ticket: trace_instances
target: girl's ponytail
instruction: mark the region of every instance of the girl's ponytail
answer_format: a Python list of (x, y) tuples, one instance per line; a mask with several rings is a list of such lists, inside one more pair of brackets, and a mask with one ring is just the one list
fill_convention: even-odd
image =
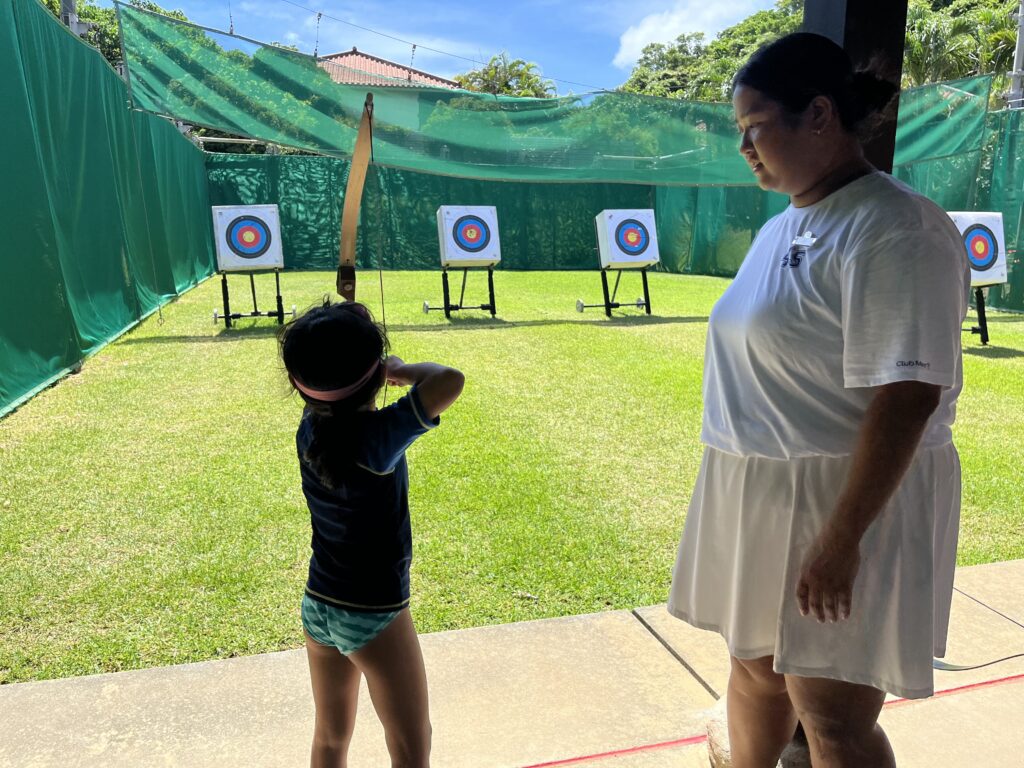
[[(313, 437), (303, 458), (321, 482), (331, 489), (340, 487), (356, 465), (355, 447), (359, 442), (357, 413), (373, 400), (385, 381), (386, 373), (383, 362), (389, 347), (386, 336), (363, 305), (350, 302), (334, 304), (327, 298), (322, 305), (315, 307), (284, 326), (279, 336), (280, 353), (292, 383), (301, 382), (302, 388), (295, 389), (306, 403)], [(334, 401), (316, 398), (317, 391), (344, 397)], [(356, 385), (367, 375), (366, 381), (353, 392), (336, 392)]]

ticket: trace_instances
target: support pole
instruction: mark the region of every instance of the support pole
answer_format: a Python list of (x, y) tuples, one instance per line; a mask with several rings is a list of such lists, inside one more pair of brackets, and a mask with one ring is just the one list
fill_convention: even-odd
[(226, 275), (226, 271), (222, 275), (222, 294), (224, 310), (224, 319), (226, 328), (231, 328), (231, 319), (229, 301), (229, 295)]
[(976, 333), (980, 334), (982, 345), (987, 345), (989, 341), (989, 337), (987, 323), (984, 292), (982, 288), (978, 287), (975, 293), (976, 305), (979, 325), (971, 329), (972, 333)]
[[(805, 0), (803, 30), (828, 37), (843, 47), (848, 53), (856, 69), (871, 66), (880, 76), (900, 87), (905, 42), (908, 0)], [(866, 158), (879, 169), (890, 173), (893, 167), (898, 103), (894, 104), (875, 133), (864, 142)]]
[(612, 309), (607, 277), (607, 270), (602, 268), (601, 273), (604, 301), (605, 313), (608, 318), (612, 317), (611, 311)]
[(1024, 0), (1021, 0), (1017, 14), (1018, 27), (1013, 70), (1011, 74), (1011, 86), (1008, 98), (1008, 107), (1012, 109), (1024, 109)]

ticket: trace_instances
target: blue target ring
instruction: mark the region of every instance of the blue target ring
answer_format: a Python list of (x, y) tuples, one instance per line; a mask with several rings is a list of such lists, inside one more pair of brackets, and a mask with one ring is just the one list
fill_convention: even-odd
[(978, 224), (973, 224), (966, 229), (963, 235), (963, 240), (972, 269), (976, 271), (986, 271), (994, 265), (999, 255), (997, 241), (992, 231), (984, 225)]
[(491, 237), (489, 226), (480, 217), (473, 215), (465, 215), (456, 220), (453, 226), (452, 235), (455, 242), (462, 250), (471, 253), (476, 253), (482, 251), (488, 246)]
[(619, 223), (615, 231), (615, 241), (620, 250), (626, 254), (635, 256), (644, 253), (650, 244), (650, 235), (646, 226), (640, 221), (633, 219), (626, 219)]
[(262, 219), (251, 215), (244, 215), (238, 217), (231, 222), (226, 229), (226, 241), (230, 250), (239, 257), (247, 259), (256, 259), (266, 253), (270, 246), (272, 240), (269, 227)]

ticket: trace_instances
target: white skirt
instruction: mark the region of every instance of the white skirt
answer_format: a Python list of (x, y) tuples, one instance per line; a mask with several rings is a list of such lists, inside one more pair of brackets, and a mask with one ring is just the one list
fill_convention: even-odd
[(821, 625), (811, 616), (800, 616), (795, 594), (802, 558), (831, 513), (848, 474), (852, 457), (813, 457), (785, 460), (736, 456), (705, 447), (674, 569), (668, 611), (696, 627), (720, 632), (733, 656), (744, 660), (773, 655), (775, 672), (833, 679), (868, 685), (909, 699), (933, 694), (932, 656), (944, 656), (954, 573), (961, 495), (959, 455), (952, 444), (919, 452), (889, 503), (864, 536), (849, 621)]

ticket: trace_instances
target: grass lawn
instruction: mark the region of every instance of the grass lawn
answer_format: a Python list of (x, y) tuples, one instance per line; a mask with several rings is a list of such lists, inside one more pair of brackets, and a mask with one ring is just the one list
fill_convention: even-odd
[[(220, 300), (219, 280), (208, 280), (89, 360), (81, 373), (42, 393), (0, 423), (0, 683), (61, 677), (272, 651), (301, 645), (298, 608), (308, 557), (309, 525), (299, 486), (293, 439), (301, 402), (287, 394), (271, 320), (245, 320), (229, 331), (211, 321)], [(413, 611), (422, 632), (663, 603), (699, 455), (702, 356), (707, 314), (728, 281), (709, 277), (652, 275), (653, 318), (626, 309), (609, 322), (600, 309), (577, 315), (574, 300), (601, 296), (597, 273), (497, 273), (498, 320), (473, 312), (447, 322), (441, 313), (421, 314), (422, 300), (440, 303), (440, 274), (384, 273), (386, 317), (394, 352), (407, 360), (435, 359), (461, 368), (468, 376), (464, 396), (410, 452), (414, 536)], [(967, 564), (1024, 557), (1020, 468), (1024, 462), (1024, 317), (992, 312), (990, 348), (965, 333), (965, 384), (956, 431), (965, 477), (960, 563)], [(307, 306), (334, 288), (331, 273), (286, 273), (282, 279), (285, 305)], [(362, 272), (359, 295), (380, 315), (377, 274)], [(232, 296), (238, 310), (247, 304), (247, 280), (236, 276)], [(624, 276), (623, 299), (639, 296), (639, 276)], [(466, 300), (481, 302), (486, 284), (476, 273)], [(260, 296), (269, 307), (273, 278), (259, 278)]]

